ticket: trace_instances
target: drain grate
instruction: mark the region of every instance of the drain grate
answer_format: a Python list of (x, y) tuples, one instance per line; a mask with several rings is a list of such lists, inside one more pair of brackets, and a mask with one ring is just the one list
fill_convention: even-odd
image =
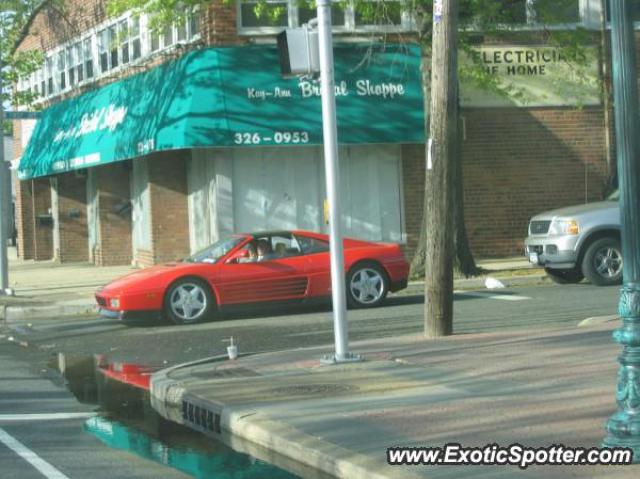
[(308, 395), (331, 394), (340, 394), (358, 390), (359, 389), (356, 385), (333, 384), (330, 383), (326, 384), (306, 384), (286, 386), (281, 387), (270, 390), (271, 393), (279, 395)]
[(222, 369), (208, 370), (197, 372), (192, 373), (192, 376), (202, 379), (231, 378), (240, 377), (255, 377), (260, 375), (252, 370), (245, 368), (229, 368), (227, 369)]

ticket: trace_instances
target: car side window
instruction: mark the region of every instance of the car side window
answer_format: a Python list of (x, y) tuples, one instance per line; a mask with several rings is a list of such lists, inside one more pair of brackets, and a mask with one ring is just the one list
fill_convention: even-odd
[(271, 245), (274, 259), (301, 255), (301, 250), (297, 240), (293, 235), (273, 235), (271, 238)]
[(297, 237), (302, 253), (302, 254), (306, 255), (325, 252), (329, 252), (329, 243), (315, 238), (308, 237), (302, 236)]

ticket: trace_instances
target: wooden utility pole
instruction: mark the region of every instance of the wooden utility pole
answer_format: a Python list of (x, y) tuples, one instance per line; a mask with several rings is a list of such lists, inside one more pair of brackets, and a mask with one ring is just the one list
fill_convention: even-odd
[(453, 331), (454, 192), (454, 175), (458, 121), (458, 97), (457, 56), (458, 34), (457, 30), (458, 0), (434, 0), (433, 7), (432, 66), (430, 128), (427, 144), (425, 207), (426, 251), (425, 278), (425, 337), (436, 337), (450, 335)]

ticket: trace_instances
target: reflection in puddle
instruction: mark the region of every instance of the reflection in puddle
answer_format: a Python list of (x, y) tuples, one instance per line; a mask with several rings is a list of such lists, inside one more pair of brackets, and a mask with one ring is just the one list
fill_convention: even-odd
[[(110, 447), (130, 451), (142, 457), (179, 470), (196, 478), (219, 479), (231, 478), (238, 479), (246, 478), (285, 479), (299, 477), (247, 454), (237, 452), (224, 444), (190, 429), (164, 419), (151, 407), (147, 390), (114, 379), (114, 374), (104, 374), (105, 370), (118, 373), (127, 372), (119, 365), (112, 367), (100, 356), (65, 355), (61, 353), (51, 358), (50, 367), (61, 374), (67, 387), (81, 403), (98, 404), (100, 416), (96, 416), (85, 422), (84, 429)], [(313, 473), (309, 474), (303, 469), (304, 477), (320, 477)]]
[(121, 423), (97, 416), (90, 419), (85, 422), (84, 428), (110, 447), (130, 451), (142, 457), (179, 470), (196, 478), (220, 479), (229, 478), (283, 479), (296, 477), (275, 467), (246, 455), (237, 453), (223, 446), (215, 447), (213, 451), (207, 452), (172, 447), (143, 433), (128, 427)]

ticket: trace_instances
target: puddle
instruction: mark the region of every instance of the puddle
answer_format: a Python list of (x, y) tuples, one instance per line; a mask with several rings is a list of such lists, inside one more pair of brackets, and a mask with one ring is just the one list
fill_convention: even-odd
[(104, 443), (113, 448), (129, 451), (139, 456), (179, 470), (196, 478), (244, 478), (285, 479), (298, 477), (247, 455), (238, 453), (222, 445), (211, 442), (211, 446), (205, 450), (202, 443), (198, 449), (184, 448), (172, 446), (163, 441), (151, 437), (143, 432), (107, 418), (98, 416), (86, 421), (84, 427), (86, 431), (94, 435)]
[[(85, 421), (84, 430), (110, 447), (128, 451), (139, 456), (181, 471), (196, 478), (241, 478), (289, 479), (300, 477), (319, 479), (329, 479), (327, 475), (267, 450), (225, 434), (221, 438), (224, 443), (211, 437), (164, 419), (151, 408), (148, 392), (144, 389), (129, 386), (114, 380), (98, 371), (98, 366), (105, 367), (104, 357), (76, 356), (59, 353), (51, 359), (49, 366), (61, 375), (66, 386), (81, 403), (97, 404), (100, 414)], [(129, 370), (131, 365), (109, 365), (111, 371)]]

